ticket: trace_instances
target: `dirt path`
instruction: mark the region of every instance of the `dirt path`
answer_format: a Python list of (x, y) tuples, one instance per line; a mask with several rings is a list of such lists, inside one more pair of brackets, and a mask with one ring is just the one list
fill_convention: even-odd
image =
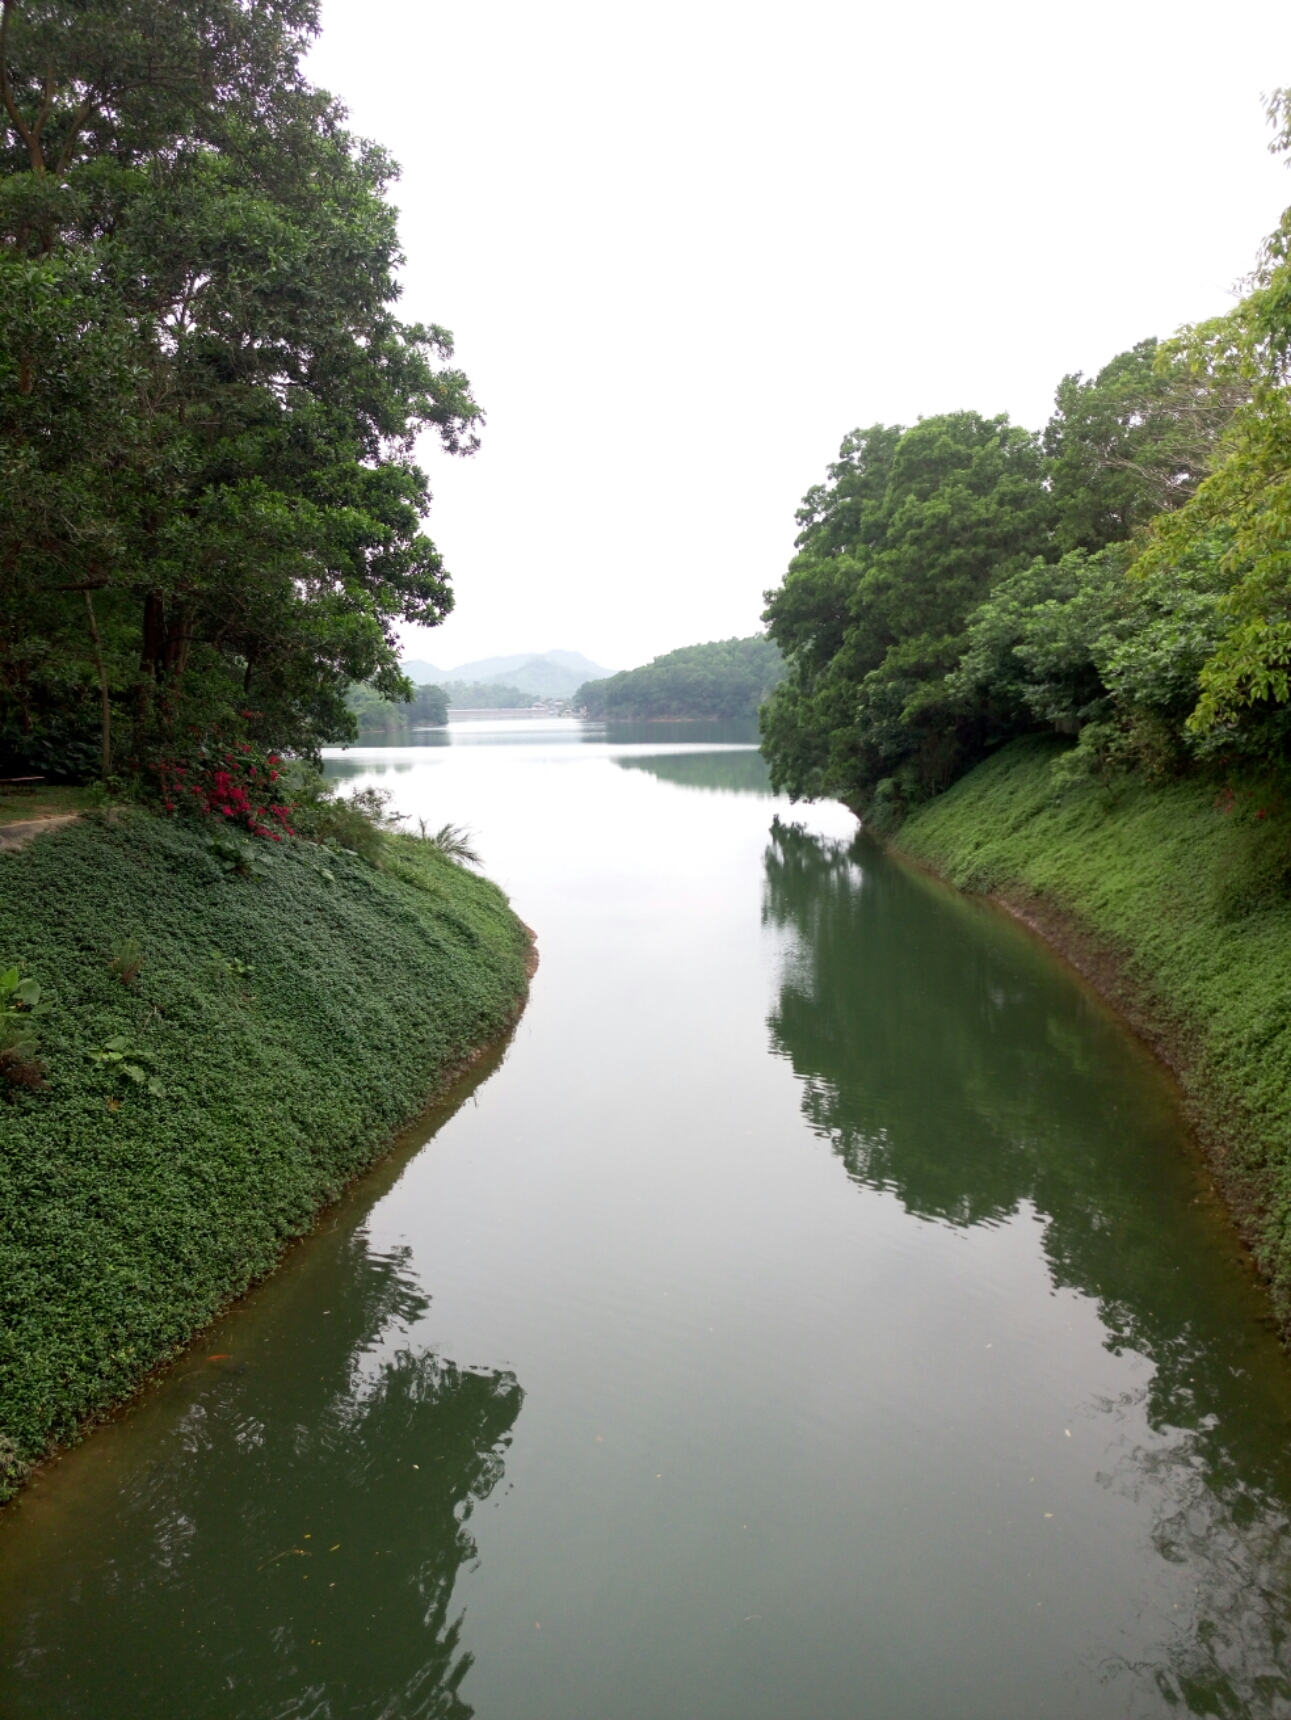
[(80, 815), (76, 813), (50, 815), (27, 820), (0, 823), (0, 851), (23, 848), (41, 834), (75, 821)]

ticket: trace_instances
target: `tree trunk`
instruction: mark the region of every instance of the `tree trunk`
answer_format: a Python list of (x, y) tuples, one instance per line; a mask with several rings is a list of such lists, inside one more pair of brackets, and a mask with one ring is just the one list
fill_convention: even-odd
[(101, 701), (101, 770), (104, 781), (110, 776), (111, 753), (111, 731), (110, 727), (111, 711), (108, 679), (104, 662), (100, 637), (90, 590), (86, 589), (84, 593), (90, 630), (100, 685)]
[(136, 767), (142, 766), (152, 708), (152, 696), (156, 686), (158, 666), (162, 656), (164, 640), (164, 609), (160, 593), (149, 591), (144, 598), (143, 634), (139, 669), (136, 681), (132, 752)]

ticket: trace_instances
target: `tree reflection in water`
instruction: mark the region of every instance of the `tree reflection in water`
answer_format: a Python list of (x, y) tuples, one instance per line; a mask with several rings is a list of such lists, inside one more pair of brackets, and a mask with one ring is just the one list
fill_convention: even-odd
[(767, 798), (772, 797), (768, 768), (760, 752), (752, 748), (722, 752), (620, 757), (614, 761), (618, 768), (645, 772), (675, 786), (721, 793), (751, 794)]
[(1096, 1302), (1110, 1350), (1142, 1353), (1155, 1369), (1141, 1403), (1095, 1403), (1110, 1430), (1122, 1418), (1127, 1442), (1101, 1483), (1150, 1503), (1156, 1553), (1195, 1574), (1195, 1606), (1169, 1641), (1145, 1643), (1142, 1657), (1104, 1670), (1145, 1680), (1169, 1707), (1200, 1715), (1291, 1715), (1290, 1370), (1272, 1335), (1261, 1298), (1184, 1136), (1169, 1086), (1123, 1029), (1020, 929), (899, 866), (863, 839), (850, 846), (822, 842), (776, 820), (766, 858), (764, 920), (784, 938), (784, 966), (769, 1031), (803, 1083), (802, 1109), (812, 1129), (828, 1140), (857, 1184), (894, 1193), (912, 1215), (961, 1227), (1001, 1223), (1028, 1206), (1043, 1220), (1043, 1245), (1052, 1281)]
[[(355, 1720), (361, 1716), (465, 1720), (473, 1712), (458, 1690), (469, 1665), (449, 1612), (457, 1572), (475, 1554), (467, 1520), (497, 1485), (523, 1393), (510, 1373), (468, 1370), (405, 1341), (427, 1305), (402, 1252), (376, 1256), (353, 1231), (315, 1252), (293, 1284), (271, 1286), (270, 1306), (233, 1317), (230, 1360), (197, 1364), (176, 1382), (184, 1401), (162, 1421), (143, 1463), (133, 1449), (124, 1490), (102, 1474), (80, 1502), (61, 1560), (48, 1554), (0, 1578), (8, 1650), (0, 1677), (0, 1710), (14, 1716), (237, 1716), (239, 1720)], [(262, 1368), (277, 1329), (286, 1364)], [(283, 1322), (309, 1338), (283, 1345)], [(102, 1560), (95, 1544), (112, 1544), (114, 1556)]]

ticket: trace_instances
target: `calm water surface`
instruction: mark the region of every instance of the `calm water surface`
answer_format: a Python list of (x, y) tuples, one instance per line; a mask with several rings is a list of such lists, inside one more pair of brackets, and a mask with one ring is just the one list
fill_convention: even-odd
[(390, 788), (405, 814), (472, 824), (487, 865), (539, 936), (543, 963), (515, 1039), (358, 1187), (312, 1239), (123, 1417), (45, 1473), (0, 1520), (0, 1713), (12, 1718), (260, 1720), (1092, 1720), (1169, 1714), (1291, 1716), (1291, 1369), (1183, 1132), (1169, 1086), (1140, 1046), (1027, 934), (858, 844), (841, 809), (778, 806), (741, 731), (621, 734), (521, 719), (344, 755), (334, 772)]

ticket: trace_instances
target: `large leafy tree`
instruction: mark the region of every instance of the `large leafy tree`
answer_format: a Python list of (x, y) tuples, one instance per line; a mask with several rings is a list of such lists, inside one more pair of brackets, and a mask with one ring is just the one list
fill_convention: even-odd
[(990, 730), (989, 710), (966, 714), (945, 685), (965, 650), (967, 618), (996, 582), (1050, 549), (1054, 513), (1039, 438), (1001, 418), (963, 412), (926, 419), (910, 429), (876, 426), (848, 437), (824, 484), (810, 491), (799, 514), (798, 552), (780, 589), (768, 594), (767, 629), (790, 663), (790, 672), (762, 714), (764, 743), (774, 783), (797, 797), (832, 795), (859, 809), (880, 792), (915, 799), (944, 786)]
[(1237, 407), (1250, 397), (1248, 382), (1237, 365), (1197, 367), (1151, 338), (1116, 356), (1091, 379), (1076, 373), (1065, 376), (1056, 390), (1055, 411), (1043, 436), (1055, 509), (1055, 541), (1061, 552), (1080, 549), (1094, 552), (1136, 536), (1157, 514), (1184, 506), (1209, 471), (1219, 440)]
[[(1284, 757), (1291, 738), (1291, 208), (1264, 247), (1249, 295), (1227, 316), (1183, 331), (1170, 346), (1173, 357), (1200, 375), (1238, 370), (1251, 396), (1234, 414), (1216, 467), (1178, 514), (1158, 522), (1134, 572), (1146, 578), (1199, 561), (1210, 561), (1228, 588), (1220, 604), (1227, 625), (1199, 675), (1199, 698), (1188, 724), (1194, 736), (1212, 748), (1252, 747)], [(1291, 154), (1291, 89), (1276, 92), (1268, 111), (1277, 128), (1273, 151)]]
[(0, 696), (11, 749), (49, 729), (80, 687), (102, 718), (105, 767), (109, 714), (129, 715), (128, 750), (140, 761), (181, 734), (245, 723), (260, 740), (307, 750), (352, 730), (343, 694), (352, 680), (400, 696), (394, 629), (401, 620), (433, 625), (452, 605), (441, 558), (422, 530), (430, 491), (412, 455), (417, 435), (432, 429), (452, 453), (470, 451), (479, 414), (444, 329), (402, 323), (395, 314), (399, 252), (388, 157), (347, 133), (340, 108), (302, 79), (298, 60), (317, 24), (314, 0), (3, 0), (0, 16), (0, 448)]

